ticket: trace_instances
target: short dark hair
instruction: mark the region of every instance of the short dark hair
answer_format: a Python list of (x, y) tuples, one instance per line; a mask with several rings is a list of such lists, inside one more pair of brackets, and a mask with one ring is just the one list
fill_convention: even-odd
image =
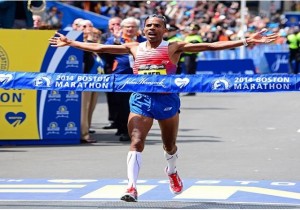
[(167, 29), (167, 21), (166, 17), (162, 15), (152, 14), (153, 15), (149, 15), (148, 18), (147, 16), (144, 22), (144, 25), (148, 19), (151, 18), (155, 17), (160, 19), (163, 20), (164, 24), (164, 25)]

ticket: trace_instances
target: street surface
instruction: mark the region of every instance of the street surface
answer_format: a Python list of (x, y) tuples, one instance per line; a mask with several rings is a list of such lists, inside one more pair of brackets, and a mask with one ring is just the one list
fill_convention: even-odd
[(104, 93), (100, 93), (98, 102), (93, 119), (92, 128), (97, 131), (93, 136), (98, 142), (94, 144), (38, 146), (0, 146), (0, 208), (145, 208), (242, 208), (235, 205), (244, 205), (243, 208), (255, 208), (254, 204), (267, 205), (266, 208), (300, 208), (300, 156), (299, 152), (300, 144), (300, 94), (296, 92), (284, 93), (199, 93), (195, 96), (181, 96), (181, 102), (180, 127), (178, 135), (179, 158), (178, 163), (179, 173), (185, 184), (185, 191), (180, 195), (175, 196), (169, 192), (164, 171), (165, 163), (158, 124), (156, 120), (147, 139), (145, 149), (143, 153), (143, 162), (139, 177), (140, 181), (138, 188), (140, 196), (138, 204), (134, 205), (120, 202), (118, 198), (125, 188), (126, 184), (126, 159), (129, 146), (129, 142), (120, 142), (114, 134), (117, 130), (103, 130), (102, 127), (107, 124), (107, 105)]

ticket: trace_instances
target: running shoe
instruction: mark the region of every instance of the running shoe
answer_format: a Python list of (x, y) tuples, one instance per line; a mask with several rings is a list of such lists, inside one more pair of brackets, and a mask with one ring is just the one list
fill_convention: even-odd
[(121, 198), (121, 200), (128, 202), (137, 202), (138, 193), (137, 192), (136, 188), (132, 187), (128, 189), (127, 189), (125, 193)]
[(168, 169), (166, 166), (165, 171), (169, 178), (170, 183), (169, 187), (170, 191), (174, 194), (180, 194), (182, 192), (183, 188), (183, 183), (180, 178), (177, 172), (172, 174), (168, 174)]

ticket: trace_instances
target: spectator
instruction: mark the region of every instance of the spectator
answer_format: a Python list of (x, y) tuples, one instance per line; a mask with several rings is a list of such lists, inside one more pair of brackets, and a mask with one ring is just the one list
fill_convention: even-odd
[(92, 40), (95, 44), (96, 43), (100, 43), (101, 39), (102, 32), (98, 29), (94, 27), (93, 26), (92, 33), (93, 31), (92, 35), (93, 33)]
[(62, 19), (62, 15), (63, 15), (57, 8), (57, 7), (52, 6), (54, 7), (50, 7), (48, 11), (45, 13), (43, 18), (46, 24), (50, 26), (52, 27), (50, 28), (54, 28), (58, 29), (61, 28), (62, 22), (61, 23)]
[(293, 28), (290, 31), (290, 33), (287, 37), (287, 43), (289, 47), (289, 61), (290, 73), (294, 74), (298, 74), (299, 70), (300, 54), (300, 50), (299, 46), (300, 40), (300, 36), (299, 29), (297, 28)]
[[(90, 129), (92, 119), (92, 115), (96, 105), (98, 94), (97, 92), (90, 92), (84, 91), (82, 92), (81, 109), (81, 143), (95, 143), (96, 141), (89, 134), (96, 132)], [(92, 74), (97, 73), (97, 68), (103, 68), (101, 60), (99, 56), (94, 53), (90, 52), (84, 52), (83, 63), (84, 63), (83, 72), (86, 74)], [(93, 27), (93, 23), (89, 20), (83, 20), (78, 23), (78, 30), (83, 32), (83, 36), (84, 42), (94, 43), (95, 39), (93, 33), (94, 28)]]
[[(198, 53), (189, 52), (185, 52), (183, 56), (184, 56), (185, 69), (186, 69), (187, 74), (196, 74), (197, 63), (197, 59)], [(201, 43), (202, 41), (202, 39), (198, 32), (200, 29), (200, 27), (201, 26), (192, 24), (190, 27), (188, 35), (185, 37), (184, 41), (190, 43)], [(194, 96), (197, 94), (195, 93), (190, 92), (190, 93), (185, 94), (185, 96)]]
[(42, 21), (42, 17), (39, 15), (33, 15), (33, 28), (36, 29), (40, 29), (43, 25)]
[(5, 28), (12, 29), (10, 28), (20, 29), (32, 29), (33, 27), (33, 15), (30, 9), (31, 6), (38, 7), (42, 6), (43, 2), (44, 1), (30, 1), (30, 5), (29, 6), (27, 1), (0, 1), (0, 28)]
[[(97, 104), (99, 94), (97, 93), (99, 92), (91, 92), (91, 95), (90, 104), (88, 108), (88, 120), (89, 134), (92, 134), (96, 132), (95, 130), (91, 129), (91, 126), (93, 114)], [(98, 54), (94, 53), (92, 53), (93, 58), (92, 63), (89, 68), (90, 68), (90, 74), (104, 74), (104, 63), (102, 59)], [(89, 33), (89, 35), (87, 39), (90, 42), (94, 43), (98, 43), (100, 44), (101, 31), (98, 29), (94, 27), (93, 26), (92, 33)]]
[[(113, 92), (109, 93), (112, 103), (107, 105), (116, 107), (115, 112), (115, 122), (117, 129), (116, 135), (120, 135), (119, 141), (130, 141), (130, 138), (128, 134), (127, 122), (130, 111), (129, 106), (129, 99), (132, 93)], [(119, 26), (115, 26), (113, 30), (114, 32), (114, 36), (109, 38), (105, 44), (118, 45), (133, 42), (142, 42), (146, 40), (145, 38), (138, 33), (140, 24), (140, 21), (132, 17), (124, 19), (121, 23), (121, 29)], [(123, 55), (114, 55), (110, 54), (111, 60), (106, 62), (111, 62), (110, 64), (112, 67), (112, 74), (133, 74), (132, 65), (133, 67), (133, 59), (132, 55), (125, 54)]]
[(79, 28), (79, 23), (85, 19), (79, 18), (78, 18), (74, 20), (72, 24), (72, 29), (74, 30), (78, 30)]
[(114, 17), (110, 19), (108, 23), (108, 31), (106, 33), (102, 34), (101, 41), (101, 43), (105, 43), (109, 37), (113, 36), (113, 30), (115, 26), (120, 26), (122, 19), (118, 17)]
[(287, 43), (287, 36), (286, 38), (287, 35), (284, 29), (280, 29), (279, 32), (279, 36), (275, 41), (274, 43), (277, 44), (281, 45)]
[[(108, 107), (108, 119), (109, 123), (102, 128), (105, 129), (117, 129), (116, 119), (116, 115), (118, 108), (118, 107), (115, 102), (111, 92), (107, 92), (106, 94)], [(111, 37), (113, 37), (114, 29), (115, 28), (120, 27), (122, 19), (118, 17), (114, 17), (109, 20), (108, 31), (101, 36), (101, 43), (106, 43), (107, 39)], [(106, 64), (104, 70), (106, 74), (108, 74), (112, 73), (112, 66), (108, 65), (112, 63), (112, 59), (110, 55), (108, 54), (102, 54), (101, 56), (106, 62), (105, 61)], [(119, 136), (118, 132), (117, 133)]]
[[(166, 40), (169, 42), (180, 41), (184, 41), (178, 36), (179, 28), (175, 25), (170, 25), (168, 28), (168, 30)], [(177, 65), (177, 69), (176, 74), (180, 74), (183, 73), (182, 70), (184, 63), (184, 59), (182, 55)]]

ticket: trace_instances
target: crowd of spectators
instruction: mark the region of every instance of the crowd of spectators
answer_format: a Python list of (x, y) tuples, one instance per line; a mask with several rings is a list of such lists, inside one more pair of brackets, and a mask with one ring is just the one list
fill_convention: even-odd
[[(117, 16), (123, 19), (127, 17), (134, 17), (141, 20), (141, 24), (143, 24), (143, 20), (149, 15), (154, 13), (164, 15), (168, 19), (169, 25), (176, 25), (179, 29), (179, 35), (185, 36), (191, 24), (198, 25), (200, 26), (199, 34), (200, 34), (204, 42), (212, 42), (222, 40), (234, 40), (266, 27), (270, 28), (270, 32), (279, 32), (282, 38), (288, 34), (288, 28), (285, 27), (285, 18), (282, 10), (271, 6), (268, 15), (258, 11), (253, 12), (247, 10), (244, 18), (246, 27), (241, 29), (242, 20), (241, 18), (240, 1), (208, 1), (206, 0), (190, 2), (186, 1), (174, 1), (134, 1), (130, 2), (126, 1), (61, 1), (85, 10), (109, 17), (113, 17)], [(291, 10), (298, 10), (300, 7), (300, 3), (296, 1), (291, 4)], [(279, 42), (285, 41), (284, 39), (280, 39)]]
[[(276, 9), (271, 6), (267, 14), (257, 11), (246, 11), (244, 19), (245, 27), (241, 29), (242, 20), (240, 6), (241, 1), (208, 1), (206, 0), (196, 1), (153, 1), (73, 1), (61, 0), (60, 2), (74, 6), (84, 10), (96, 13), (110, 18), (116, 16), (122, 19), (129, 17), (134, 17), (140, 20), (142, 25), (144, 19), (149, 15), (154, 13), (164, 15), (167, 19), (170, 25), (176, 25), (179, 29), (178, 34), (184, 37), (188, 32), (189, 27), (191, 24), (200, 26), (199, 34), (204, 42), (211, 42), (223, 40), (234, 40), (266, 27), (270, 28), (270, 32), (279, 32), (282, 38), (288, 34), (288, 28), (284, 26), (286, 20), (281, 9)], [(60, 29), (63, 14), (54, 7), (46, 9), (43, 13), (35, 14), (41, 16), (39, 25), (41, 29), (45, 28)], [(290, 10), (300, 10), (300, 2), (295, 1), (291, 6)], [(284, 39), (279, 41), (281, 43)]]

